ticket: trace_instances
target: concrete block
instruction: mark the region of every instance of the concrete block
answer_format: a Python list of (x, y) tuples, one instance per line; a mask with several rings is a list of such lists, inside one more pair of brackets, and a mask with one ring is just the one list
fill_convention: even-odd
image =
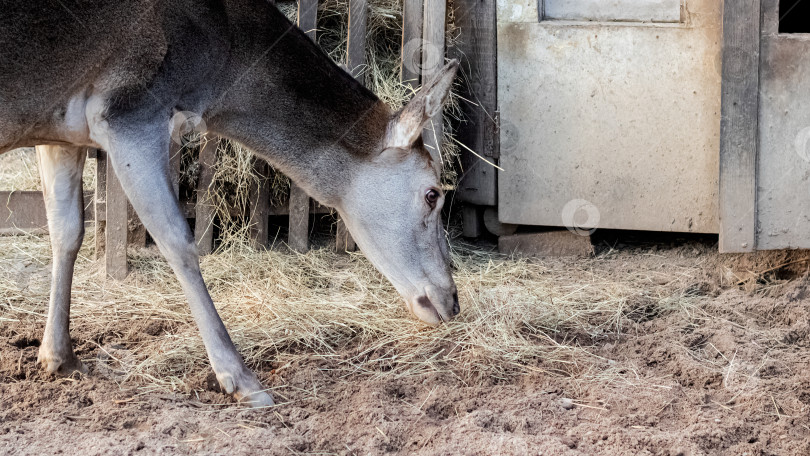
[(546, 257), (576, 256), (583, 257), (591, 256), (594, 252), (590, 237), (577, 234), (567, 230), (538, 233), (523, 233), (500, 237), (498, 242), (499, 252), (506, 254), (513, 254), (521, 256)]

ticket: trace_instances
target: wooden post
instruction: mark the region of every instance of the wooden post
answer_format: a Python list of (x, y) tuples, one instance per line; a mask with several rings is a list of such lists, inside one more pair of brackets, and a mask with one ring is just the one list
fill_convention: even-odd
[[(291, 184), (289, 206), (289, 232), (288, 243), (290, 247), (299, 252), (305, 252), (309, 250), (309, 218), (310, 200), (308, 195), (292, 181)], [(317, 14), (318, 0), (299, 0), (298, 7), (298, 26), (314, 41), (316, 40)]]
[[(427, 84), (439, 71), (443, 66), (445, 58), (445, 40), (446, 0), (425, 0), (423, 19), (423, 30), (424, 46), (422, 50), (422, 82)], [(440, 157), (441, 147), (443, 136), (443, 114), (439, 113), (428, 123), (425, 129), (424, 142), (427, 149), (436, 158)]]
[(94, 154), (96, 158), (96, 184), (94, 200), (95, 238), (95, 259), (99, 260), (105, 256), (105, 244), (106, 236), (105, 232), (106, 222), (106, 199), (107, 177), (107, 161), (106, 152), (99, 150), (95, 150)]
[(316, 38), (318, 0), (299, 0), (297, 14), (298, 27), (304, 31), (314, 42)]
[(368, 10), (367, 0), (349, 0), (349, 7), (348, 29), (347, 46), (347, 67), (350, 73), (364, 85), (364, 77), (362, 76), (366, 62), (365, 54), (366, 50), (366, 30)]
[(105, 238), (105, 263), (107, 276), (113, 279), (122, 280), (126, 277), (128, 272), (127, 257), (128, 211), (128, 200), (114, 171), (111, 160), (106, 159), (106, 215)]
[(289, 232), (288, 245), (294, 250), (301, 253), (309, 251), (309, 228), (310, 198), (304, 191), (293, 182), (291, 182), (289, 209)]
[[(487, 1), (471, 0), (456, 0), (457, 10), (456, 22), (462, 35), (457, 46), (449, 50), (449, 53), (460, 60), (461, 100), (461, 109), (467, 122), (463, 122), (458, 125), (457, 136), (458, 140), (477, 153), (496, 163), (499, 158), (499, 132), (497, 106), (497, 46), (496, 5), (494, 0)], [(493, 206), (497, 204), (497, 170), (474, 155), (462, 150), (461, 161), (462, 174), (456, 194), (461, 202), (484, 206)]]
[(216, 163), (216, 155), (218, 140), (204, 138), (199, 155), (200, 175), (197, 183), (196, 192), (196, 201), (195, 210), (196, 214), (195, 223), (195, 241), (197, 245), (199, 255), (205, 255), (210, 254), (213, 250), (213, 235), (214, 205), (209, 192), (214, 175), (214, 167)]
[(481, 236), (483, 232), (481, 224), (482, 220), (482, 212), (480, 207), (466, 205), (462, 207), (462, 235), (467, 238), (476, 238)]
[[(347, 67), (353, 76), (365, 85), (364, 69), (366, 65), (366, 44), (368, 7), (367, 0), (350, 0), (347, 47)], [(351, 236), (348, 229), (342, 219), (338, 216), (337, 224), (336, 243), (336, 250), (339, 252), (356, 251), (356, 244)]]
[(415, 89), (420, 85), (422, 51), (423, 0), (403, 0), (403, 30), (402, 45), (401, 82), (406, 84)]
[(756, 250), (757, 190), (758, 121), (759, 109), (759, 72), (760, 56), (761, 0), (752, 0), (745, 2), (728, 2), (724, 9), (722, 87), (719, 192), (719, 215), (720, 225), (719, 252), (750, 252)]
[(254, 173), (260, 178), (252, 188), (251, 187), (249, 208), (250, 212), (250, 229), (251, 241), (254, 248), (259, 249), (263, 249), (268, 247), (269, 237), (269, 223), (270, 189), (268, 185), (268, 181), (269, 165), (258, 157), (254, 157)]
[[(170, 176), (175, 194), (179, 202), (181, 164), (182, 158), (182, 144), (178, 144), (172, 137), (170, 144), (169, 152), (170, 166), (169, 168)], [(182, 137), (177, 137), (178, 141), (182, 141)]]

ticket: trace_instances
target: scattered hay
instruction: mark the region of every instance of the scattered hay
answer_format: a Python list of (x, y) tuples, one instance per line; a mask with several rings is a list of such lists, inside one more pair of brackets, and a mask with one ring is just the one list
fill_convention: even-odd
[[(638, 275), (638, 270), (622, 273), (600, 266), (600, 260), (541, 262), (509, 259), (498, 255), (469, 249), (455, 242), (453, 257), (457, 267), (455, 274), (463, 311), (458, 321), (430, 329), (409, 316), (392, 286), (360, 255), (338, 255), (325, 248), (301, 255), (275, 250), (261, 253), (233, 248), (203, 258), (202, 268), (209, 288), (227, 327), (249, 366), (262, 372), (304, 362), (317, 362), (334, 371), (378, 377), (446, 373), (471, 382), (486, 379), (506, 379), (528, 372), (543, 372), (574, 377), (599, 370), (604, 361), (588, 352), (590, 344), (616, 336), (632, 323), (642, 302), (644, 312), (664, 313), (692, 306), (692, 297), (684, 291), (694, 271), (679, 266), (667, 269), (667, 281)], [(139, 251), (132, 258), (133, 273), (124, 283), (104, 280), (97, 263), (90, 260), (92, 239), (88, 239), (81, 253), (73, 291), (72, 328), (81, 356), (91, 364), (108, 363), (110, 352), (128, 350), (127, 361), (115, 369), (128, 369), (121, 381), (186, 392), (199, 386), (199, 376), (208, 370), (203, 345), (180, 288), (165, 262), (152, 250)], [(44, 237), (0, 238), (0, 320), (43, 322), (47, 306), (49, 249)]]
[[(34, 148), (19, 148), (0, 155), (0, 189), (5, 190), (17, 190), (22, 191), (37, 190), (41, 190), (40, 179), (36, 154)], [(95, 188), (95, 167), (90, 159), (88, 161), (89, 165), (85, 165), (83, 177), (84, 186), (87, 190)]]

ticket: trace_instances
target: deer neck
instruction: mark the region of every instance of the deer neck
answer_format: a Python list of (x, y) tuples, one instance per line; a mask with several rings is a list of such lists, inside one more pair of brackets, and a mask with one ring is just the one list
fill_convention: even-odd
[(350, 182), (358, 163), (381, 148), (381, 143), (391, 112), (383, 102), (334, 63), (323, 51), (268, 2), (259, 15), (254, 9), (241, 18), (238, 11), (229, 15), (230, 52), (228, 64), (223, 66), (213, 94), (215, 98), (207, 112), (210, 130), (244, 144), (290, 177), (309, 194), (325, 204), (336, 205)]

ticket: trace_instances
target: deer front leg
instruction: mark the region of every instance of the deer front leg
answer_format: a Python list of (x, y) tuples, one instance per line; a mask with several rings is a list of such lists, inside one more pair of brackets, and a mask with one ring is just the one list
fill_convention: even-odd
[(50, 373), (68, 375), (74, 372), (87, 373), (87, 368), (76, 356), (72, 348), (69, 332), (69, 325), (71, 290), (74, 266), (84, 235), (83, 199), (82, 192), (82, 174), (86, 155), (85, 148), (56, 146), (36, 146), (37, 153), (49, 228), (49, 235), (52, 248), (53, 259), (49, 309), (43, 338), (39, 349), (38, 362)]
[(138, 130), (131, 125), (121, 129), (127, 134), (119, 134), (114, 131), (106, 135), (108, 156), (127, 196), (144, 224), (177, 276), (189, 302), (192, 314), (199, 328), (212, 367), (223, 390), (228, 394), (232, 394), (240, 401), (255, 407), (273, 405), (272, 397), (267, 394), (255, 375), (244, 364), (214, 306), (201, 275), (197, 247), (185, 218), (181, 211), (169, 177), (168, 140), (165, 123)]

